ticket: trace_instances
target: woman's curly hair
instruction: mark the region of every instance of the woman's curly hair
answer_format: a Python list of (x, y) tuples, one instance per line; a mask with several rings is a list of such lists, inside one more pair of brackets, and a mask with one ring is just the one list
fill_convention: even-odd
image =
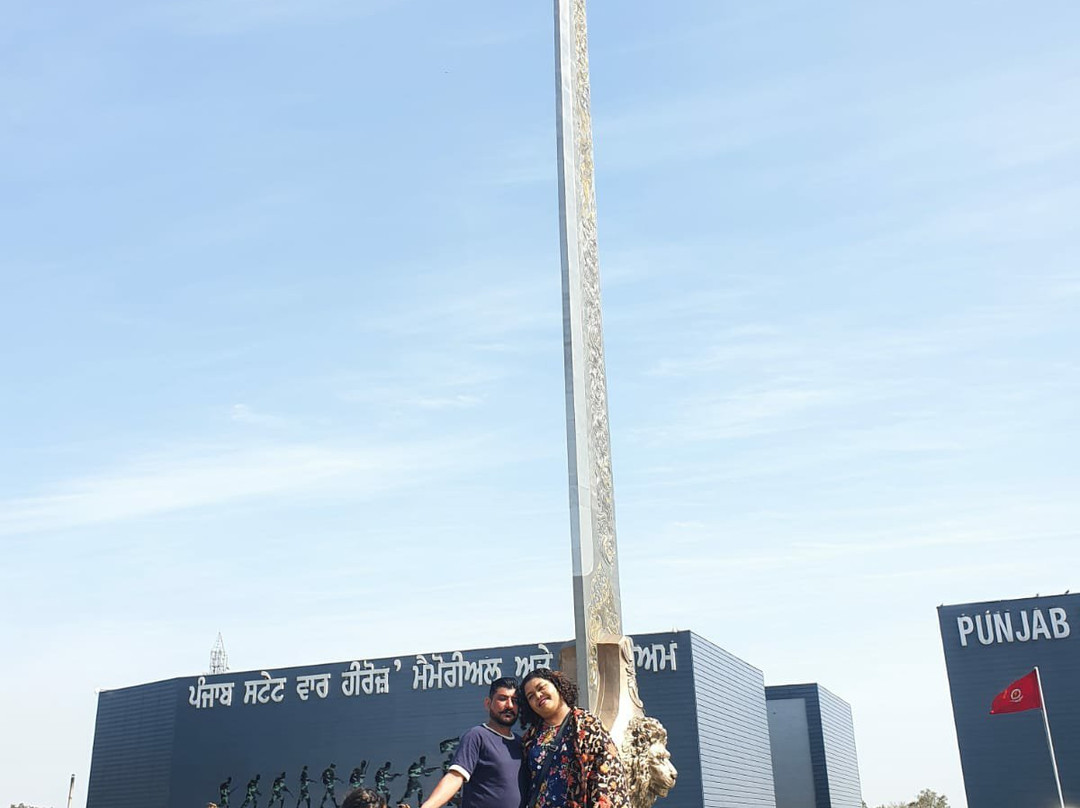
[(386, 808), (386, 801), (384, 797), (372, 788), (362, 786), (349, 792), (342, 803), (340, 808)]
[(532, 679), (541, 678), (552, 683), (568, 707), (573, 708), (577, 707), (578, 687), (565, 673), (545, 668), (536, 668), (523, 679), (519, 691), (519, 719), (524, 727), (539, 726), (542, 722), (541, 717), (535, 713), (529, 705), (525, 693), (526, 684)]

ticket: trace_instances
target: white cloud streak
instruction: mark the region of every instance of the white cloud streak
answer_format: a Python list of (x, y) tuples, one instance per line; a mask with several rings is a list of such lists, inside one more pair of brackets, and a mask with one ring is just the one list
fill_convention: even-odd
[(374, 14), (401, 4), (403, 0), (184, 0), (163, 5), (152, 12), (151, 18), (158, 22), (187, 33), (206, 35), (219, 35), (268, 26), (297, 24), (308, 21), (345, 20)]
[(230, 410), (230, 419), (234, 422), (264, 427), (280, 427), (286, 425), (286, 420), (279, 416), (258, 412), (245, 404), (238, 403), (233, 405)]
[(449, 467), (460, 468), (465, 458), (476, 457), (476, 442), (447, 440), (397, 445), (344, 447), (306, 444), (282, 445), (257, 449), (220, 448), (199, 453), (185, 453), (136, 459), (120, 469), (67, 482), (40, 496), (0, 501), (0, 535), (16, 535), (100, 524), (260, 497), (308, 494), (347, 487), (351, 498), (365, 498), (413, 485)]

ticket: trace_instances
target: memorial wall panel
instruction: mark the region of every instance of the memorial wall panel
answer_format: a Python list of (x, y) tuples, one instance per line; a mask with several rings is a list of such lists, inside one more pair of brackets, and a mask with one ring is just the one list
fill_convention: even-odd
[[(1080, 804), (1080, 692), (1080, 594), (1065, 595), (942, 606), (938, 611), (961, 762), (969, 808), (1052, 808), (1060, 805), (1054, 779), (1042, 711), (1037, 709), (1008, 714), (989, 715), (994, 696), (1039, 666), (1066, 805)], [(917, 691), (904, 697), (918, 698)]]

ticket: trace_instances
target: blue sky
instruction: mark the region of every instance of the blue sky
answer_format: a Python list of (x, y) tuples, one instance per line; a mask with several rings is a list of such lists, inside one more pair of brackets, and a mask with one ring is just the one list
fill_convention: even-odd
[[(97, 689), (201, 672), (220, 630), (236, 670), (567, 637), (572, 634), (563, 393), (550, 2), (444, 4), (425, 0), (194, 0), (44, 4), (12, 0), (0, 36), (0, 447), (1, 609), (0, 804), (63, 805), (70, 772), (84, 803)], [(1080, 105), (1079, 11), (1073, 3), (748, 4), (590, 2), (590, 18), (601, 258), (625, 627), (632, 633), (689, 627), (764, 670), (767, 684), (817, 680), (853, 704), (865, 801), (874, 806), (931, 787), (965, 806), (936, 621), (936, 605), (1076, 589), (1078, 504)]]

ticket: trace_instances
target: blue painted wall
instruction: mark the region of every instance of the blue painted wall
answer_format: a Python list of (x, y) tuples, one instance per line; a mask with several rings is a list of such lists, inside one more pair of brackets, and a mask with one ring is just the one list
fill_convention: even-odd
[[(268, 671), (272, 679), (286, 679), (275, 702), (268, 687), (264, 703), (244, 703), (245, 682), (263, 679), (259, 671), (235, 672), (204, 678), (204, 685), (233, 682), (231, 705), (195, 706), (190, 703), (193, 689), (198, 702), (199, 677), (183, 678), (100, 693), (87, 808), (198, 808), (219, 799), (219, 783), (232, 776), (231, 808), (242, 805), (247, 783), (259, 775), (259, 808), (267, 808), (273, 779), (284, 771), (291, 795), (285, 795), (288, 808), (295, 808), (301, 766), (308, 765), (312, 803), (317, 807), (326, 795), (319, 776), (332, 762), (342, 783), (336, 784), (335, 797), (339, 803), (346, 792), (350, 771), (367, 760), (366, 785), (373, 785), (375, 770), (388, 761), (397, 777), (389, 782), (392, 801), (404, 797), (407, 767), (424, 755), (431, 772), (419, 779), (425, 796), (438, 780), (449, 754), (440, 750), (440, 742), (457, 738), (464, 730), (486, 719), (482, 702), (488, 691), (484, 680), (444, 682), (444, 687), (424, 687), (416, 671), (436, 673), (415, 656), (357, 661), (385, 670), (388, 691), (346, 696), (342, 689), (352, 661)], [(648, 710), (671, 730), (670, 750), (680, 773), (679, 783), (664, 804), (666, 808), (701, 808), (701, 791), (690, 633), (637, 635), (639, 688)], [(538, 645), (464, 651), (460, 657), (468, 663), (499, 659), (499, 675), (516, 675), (518, 661), (543, 654)], [(298, 676), (331, 674), (325, 698), (312, 691), (304, 701), (297, 692)], [(564, 642), (546, 643), (555, 664)], [(454, 660), (453, 652), (436, 653), (446, 665)], [(423, 662), (438, 664), (433, 654), (425, 654)], [(413, 793), (408, 801), (416, 807), (420, 795)]]
[(168, 681), (110, 691), (102, 691), (99, 695), (88, 792), (97, 805), (113, 808), (139, 808), (169, 804), (177, 706), (175, 681)]
[(775, 808), (775, 801), (767, 717), (762, 672), (696, 634), (691, 634), (694, 686), (692, 694), (696, 704), (697, 726), (701, 757), (702, 805), (707, 808)]
[[(780, 808), (861, 808), (861, 789), (851, 709), (847, 703), (816, 683), (769, 686), (765, 690), (767, 703), (792, 702), (799, 704), (803, 708), (813, 782), (813, 792), (805, 806), (780, 806)], [(783, 776), (787, 761), (773, 760), (778, 776)]]
[[(639, 690), (647, 713), (661, 720), (669, 734), (668, 747), (678, 774), (677, 784), (668, 797), (657, 804), (663, 808), (702, 808), (702, 775), (696, 705), (693, 695), (695, 687), (691, 632), (634, 635), (635, 645), (652, 652), (652, 660), (638, 654), (638, 678)], [(643, 664), (662, 669), (654, 671), (643, 670)], [(671, 658), (676, 659), (676, 670), (671, 668)], [(674, 657), (670, 652), (674, 646)]]
[[(941, 606), (938, 612), (957, 735), (969, 808), (1054, 808), (1059, 805), (1041, 710), (991, 716), (989, 712), (994, 696), (1039, 665), (1066, 804), (1080, 804), (1080, 611), (1080, 595), (1069, 595)], [(1032, 628), (1041, 623), (1046, 630)]]
[(800, 697), (780, 698), (770, 697), (766, 689), (774, 785), (777, 808), (817, 808), (815, 772), (812, 764), (806, 699)]
[(829, 800), (829, 808), (861, 808), (862, 799), (853, 721), (850, 705), (818, 684), (818, 706), (824, 747)]

